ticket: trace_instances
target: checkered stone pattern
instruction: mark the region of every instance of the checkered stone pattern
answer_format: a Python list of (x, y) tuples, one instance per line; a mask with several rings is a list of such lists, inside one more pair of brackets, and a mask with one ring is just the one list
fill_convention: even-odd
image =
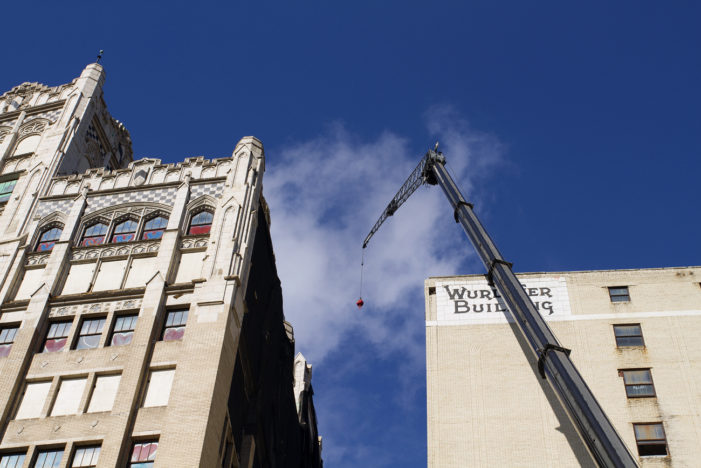
[(97, 131), (94, 126), (93, 123), (90, 123), (87, 132), (87, 136), (86, 134), (87, 139), (91, 140), (97, 143), (99, 146), (101, 154), (105, 155), (105, 150)]
[(167, 188), (148, 190), (123, 192), (114, 194), (99, 196), (89, 197), (87, 201), (88, 205), (86, 209), (86, 214), (92, 213), (110, 207), (115, 207), (127, 203), (158, 203), (173, 206), (176, 194), (176, 187)]
[(42, 118), (49, 120), (52, 124), (56, 122), (58, 119), (62, 111), (62, 109), (55, 109), (57, 110), (49, 111), (45, 112), (38, 115), (35, 117)]
[(203, 195), (208, 195), (214, 198), (219, 198), (222, 196), (223, 188), (223, 183), (219, 183), (207, 184), (199, 184), (191, 186), (190, 195), (190, 200), (194, 200)]
[(58, 200), (40, 201), (37, 210), (37, 217), (42, 218), (56, 211), (64, 213), (68, 213), (73, 203), (73, 199), (61, 199), (63, 200)]

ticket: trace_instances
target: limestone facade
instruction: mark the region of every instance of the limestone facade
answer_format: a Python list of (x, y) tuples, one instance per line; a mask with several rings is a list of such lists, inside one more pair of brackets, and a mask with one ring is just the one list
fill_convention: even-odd
[[(294, 342), (291, 326), (284, 321), (280, 288), (269, 233), (269, 216), (262, 192), (264, 154), (261, 142), (252, 136), (241, 139), (230, 157), (210, 160), (198, 156), (177, 164), (163, 164), (157, 158), (133, 161), (130, 137), (124, 126), (109, 115), (102, 97), (104, 74), (101, 65), (91, 64), (72, 83), (52, 88), (28, 82), (0, 96), (0, 347), (0, 466), (194, 467), (284, 466), (282, 460), (297, 460), (297, 466), (322, 466), (305, 462), (311, 456), (301, 442), (311, 429), (301, 426), (293, 389)], [(276, 365), (260, 358), (272, 350), (277, 354)], [(258, 336), (266, 336), (263, 346), (253, 346)], [(265, 412), (268, 405), (277, 408), (274, 416)], [(314, 426), (315, 446), (321, 446)]]
[[(516, 274), (563, 346), (571, 350), (571, 358), (641, 467), (698, 467), (701, 451), (701, 267), (673, 268)], [(425, 281), (427, 362), (428, 467), (532, 467), (563, 467), (596, 466), (549, 387), (538, 373), (537, 360), (524, 340), (516, 337), (504, 311), (504, 305), (482, 275), (430, 278)]]

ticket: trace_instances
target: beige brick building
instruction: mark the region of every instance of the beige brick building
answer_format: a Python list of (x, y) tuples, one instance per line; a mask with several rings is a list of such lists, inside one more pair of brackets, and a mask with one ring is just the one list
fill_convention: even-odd
[[(674, 268), (517, 274), (518, 278), (564, 347), (572, 350), (571, 357), (615, 427), (642, 467), (701, 467), (701, 267)], [(514, 333), (504, 311), (504, 304), (482, 275), (429, 278), (426, 283), (427, 386), (428, 402), (428, 467), (562, 467), (595, 466), (547, 383), (540, 376), (529, 346)]]
[(99, 64), (91, 64), (71, 83), (55, 87), (26, 82), (0, 97), (0, 467), (213, 467), (322, 466), (312, 398), (311, 368), (300, 354), (295, 360), (293, 330), (282, 314), (282, 294), (269, 233), (269, 214), (262, 193), (264, 155), (261, 141), (249, 136), (238, 142), (231, 157), (209, 160), (197, 156), (176, 164), (163, 164), (159, 159), (132, 160), (131, 140), (124, 126), (110, 116), (102, 96), (104, 72)]

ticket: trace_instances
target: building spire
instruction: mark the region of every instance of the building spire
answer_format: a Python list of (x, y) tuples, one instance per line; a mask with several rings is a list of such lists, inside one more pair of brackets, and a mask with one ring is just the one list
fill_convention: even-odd
[(99, 64), (102, 58), (102, 56), (104, 52), (104, 50), (100, 50), (97, 56), (96, 64), (97, 63)]

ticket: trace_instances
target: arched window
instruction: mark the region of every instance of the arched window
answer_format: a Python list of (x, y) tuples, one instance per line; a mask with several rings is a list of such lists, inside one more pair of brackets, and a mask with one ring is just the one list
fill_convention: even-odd
[(142, 238), (143, 240), (160, 239), (168, 223), (168, 219), (162, 216), (158, 216), (150, 220), (145, 223)]
[(27, 154), (35, 152), (41, 139), (40, 135), (32, 135), (19, 141), (13, 152), (13, 156), (18, 155)]
[(40, 251), (51, 251), (54, 246), (56, 241), (60, 238), (62, 231), (62, 227), (49, 227), (43, 231), (40, 237), (35, 250), (39, 252)]
[(104, 244), (105, 236), (107, 232), (107, 225), (103, 223), (98, 222), (86, 228), (81, 241), (81, 246), (90, 246)]
[(209, 234), (213, 218), (213, 214), (208, 211), (200, 211), (200, 212), (192, 216), (189, 226), (188, 231), (188, 235), (192, 235)]
[(136, 232), (138, 225), (137, 221), (128, 219), (116, 225), (112, 237), (111, 242), (114, 243), (128, 242), (134, 240), (136, 236)]

